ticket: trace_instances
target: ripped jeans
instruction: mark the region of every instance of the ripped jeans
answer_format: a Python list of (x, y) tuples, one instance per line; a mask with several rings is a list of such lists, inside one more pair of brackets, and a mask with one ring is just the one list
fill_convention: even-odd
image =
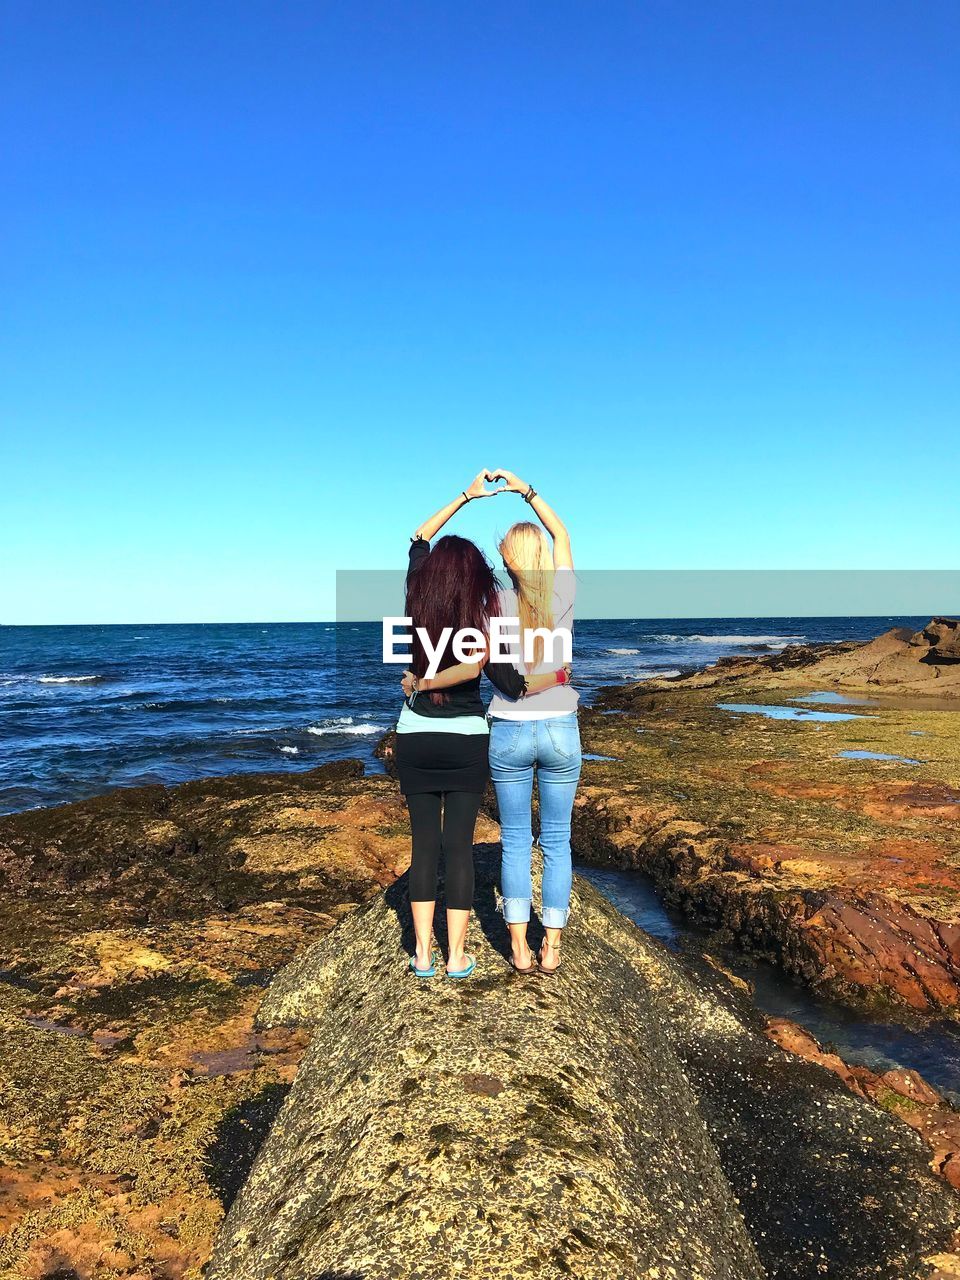
[(572, 865), (570, 835), (572, 809), (581, 769), (581, 750), (577, 715), (573, 713), (543, 720), (491, 720), (489, 748), (490, 769), (496, 792), (501, 824), (502, 852), (501, 886), (504, 899), (504, 916), (508, 923), (528, 922), (531, 913), (532, 793), (535, 768), (538, 779), (540, 807), (540, 841), (544, 865), (542, 885), (542, 924), (549, 928), (563, 928), (567, 923), (572, 882)]

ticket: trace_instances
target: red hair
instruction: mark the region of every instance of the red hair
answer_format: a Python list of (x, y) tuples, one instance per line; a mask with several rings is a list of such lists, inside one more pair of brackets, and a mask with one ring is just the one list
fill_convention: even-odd
[[(423, 628), (435, 647), (444, 628), (451, 627), (454, 634), (466, 628), (473, 628), (485, 635), (488, 631), (490, 618), (499, 614), (498, 594), (501, 584), (483, 553), (472, 541), (450, 534), (438, 540), (428, 555), (408, 578), (405, 614), (411, 618), (414, 631), (412, 647), (412, 669), (417, 676), (425, 676), (428, 665), (428, 657), (416, 629)], [(451, 637), (438, 665), (441, 671), (457, 663)], [(447, 699), (443, 692), (434, 692), (429, 695), (434, 702), (441, 703)]]

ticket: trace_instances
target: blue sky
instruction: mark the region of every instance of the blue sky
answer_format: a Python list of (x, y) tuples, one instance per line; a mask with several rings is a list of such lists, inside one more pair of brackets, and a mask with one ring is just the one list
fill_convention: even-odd
[[(0, 116), (4, 193), (0, 209), (0, 622), (312, 619), (333, 613), (333, 571), (400, 564), (410, 529), (483, 465), (513, 467), (553, 501), (572, 529), (578, 564), (593, 568), (954, 568), (958, 567), (960, 192), (960, 9), (952, 3), (485, 3), (49, 3), (3, 0)], [(517, 515), (509, 498), (473, 505), (455, 528), (486, 542)]]

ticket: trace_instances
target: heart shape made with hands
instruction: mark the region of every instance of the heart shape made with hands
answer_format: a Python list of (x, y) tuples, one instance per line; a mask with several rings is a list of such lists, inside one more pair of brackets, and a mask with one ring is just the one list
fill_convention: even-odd
[(491, 472), (486, 472), (484, 476), (484, 496), (491, 496), (508, 491), (508, 488), (506, 479)]

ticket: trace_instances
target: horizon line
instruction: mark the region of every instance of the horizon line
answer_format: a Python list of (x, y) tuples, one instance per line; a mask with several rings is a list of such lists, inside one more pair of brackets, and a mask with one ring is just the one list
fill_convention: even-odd
[[(605, 614), (579, 618), (574, 626), (587, 622), (651, 622), (717, 620), (742, 621), (762, 619), (779, 620), (784, 619), (826, 620), (861, 619), (865, 618), (886, 619), (946, 618), (960, 622), (960, 614), (956, 617), (946, 612), (925, 610), (918, 613), (853, 612), (835, 614), (797, 612), (788, 614), (779, 613), (729, 614), (717, 613), (609, 615)], [(146, 628), (169, 627), (248, 626), (324, 626), (328, 627), (382, 624), (383, 618), (352, 618), (348, 619), (299, 619), (277, 620), (261, 619), (239, 620), (234, 619), (178, 621), (0, 623), (0, 630), (108, 627), (142, 627)]]

